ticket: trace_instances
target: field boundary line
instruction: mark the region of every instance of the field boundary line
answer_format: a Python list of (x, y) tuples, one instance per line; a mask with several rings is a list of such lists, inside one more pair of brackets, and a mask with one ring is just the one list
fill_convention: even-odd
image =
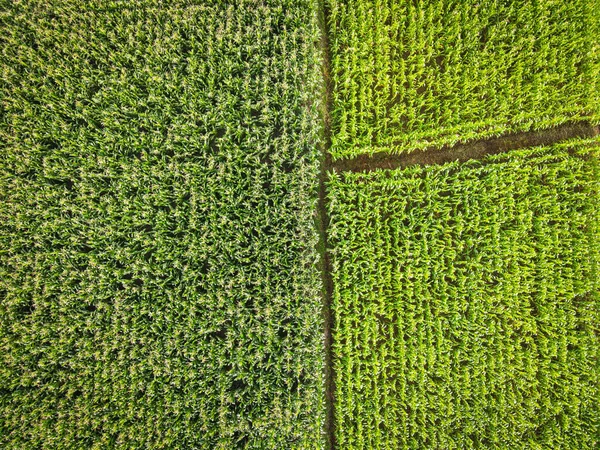
[(334, 169), (330, 152), (331, 144), (331, 132), (332, 84), (330, 72), (331, 68), (331, 60), (328, 27), (329, 11), (328, 0), (319, 0), (319, 25), (321, 34), (319, 43), (322, 57), (323, 88), (321, 113), (323, 122), (321, 154), (321, 164), (319, 178), (318, 210), (319, 250), (321, 257), (321, 264), (323, 299), (324, 340), (325, 362), (325, 391), (326, 413), (324, 428), (327, 449), (331, 450), (335, 449), (335, 416), (334, 412), (335, 390), (335, 382), (332, 358), (332, 338), (333, 319), (332, 308), (333, 286), (331, 265), (328, 242), (328, 235), (329, 217), (327, 205), (327, 187), (328, 173)]
[(590, 138), (600, 135), (600, 125), (591, 125), (588, 121), (564, 124), (548, 129), (508, 134), (498, 137), (453, 145), (405, 154), (393, 154), (381, 152), (370, 155), (360, 155), (353, 158), (336, 160), (332, 164), (333, 170), (337, 172), (370, 172), (380, 169), (387, 170), (400, 169), (416, 165), (424, 166), (439, 165), (456, 161), (463, 162), (478, 159), (493, 155), (531, 147), (551, 145), (574, 138)]

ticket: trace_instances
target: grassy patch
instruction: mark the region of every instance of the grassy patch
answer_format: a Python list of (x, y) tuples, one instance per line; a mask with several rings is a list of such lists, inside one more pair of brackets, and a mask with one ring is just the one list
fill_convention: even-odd
[(158, 9), (153, 1), (120, 2), (57, 0), (49, 2), (2, 2), (0, 9), (0, 142), (0, 406), (0, 447), (16, 448), (321, 448), (324, 411), (320, 273), (315, 264), (318, 237), (314, 226), (319, 170), (319, 116), (320, 66), (315, 1), (162, 2)]
[(494, 156), (481, 161), (384, 172), (333, 174), (329, 184), (330, 198), (334, 328), (333, 337), (334, 372), (336, 376), (336, 435), (340, 448), (370, 449), (473, 448), (597, 448), (599, 441), (600, 408), (598, 404), (600, 300), (598, 294), (598, 162), (588, 145), (593, 141), (573, 141), (569, 143)]
[(537, 2), (484, 0), (480, 2), (439, 0), (424, 1), (330, 0), (330, 19), (331, 75), (333, 83), (333, 109), (332, 156), (336, 159), (367, 153), (386, 152), (401, 153), (499, 135), (509, 132), (547, 128), (567, 121), (600, 120), (600, 48), (598, 44), (598, 0), (581, 0), (566, 2), (544, 0)]

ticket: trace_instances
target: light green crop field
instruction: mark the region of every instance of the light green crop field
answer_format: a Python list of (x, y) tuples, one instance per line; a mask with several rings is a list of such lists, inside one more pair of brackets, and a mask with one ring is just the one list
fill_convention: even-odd
[(466, 1), (446, 0), (328, 0), (330, 32), (333, 130), (331, 150), (334, 160), (377, 152), (402, 153), (518, 131), (547, 128), (568, 121), (588, 120), (598, 123), (600, 115), (600, 0), (557, 1), (497, 0)]
[(88, 0), (0, 1), (0, 426), (0, 446), (4, 449), (83, 448), (322, 449), (324, 414), (321, 282), (314, 222), (318, 188), (321, 78), (317, 6), (314, 1), (161, 1), (112, 1)]
[(455, 163), (395, 171), (332, 175), (329, 182), (330, 201), (333, 291), (333, 359), (336, 388), (335, 407), (337, 448), (350, 449), (597, 449), (600, 442), (599, 366), (600, 346), (600, 299), (598, 295), (598, 202), (599, 177), (598, 152), (590, 147), (591, 141), (574, 141), (550, 147), (520, 151), (462, 164)]

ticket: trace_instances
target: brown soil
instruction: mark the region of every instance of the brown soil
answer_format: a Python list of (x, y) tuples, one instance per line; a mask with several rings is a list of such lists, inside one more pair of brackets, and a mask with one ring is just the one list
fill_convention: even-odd
[(460, 144), (439, 149), (429, 149), (424, 151), (407, 154), (397, 155), (382, 152), (371, 155), (363, 155), (350, 159), (344, 159), (333, 162), (333, 169), (338, 172), (344, 171), (361, 172), (367, 172), (379, 169), (392, 169), (403, 168), (414, 165), (431, 165), (442, 164), (454, 161), (462, 162), (474, 159), (481, 159), (487, 156), (524, 148), (545, 145), (549, 145), (577, 137), (585, 138), (600, 135), (600, 126), (593, 126), (586, 122), (566, 124), (550, 129), (511, 134), (496, 138)]
[(332, 103), (332, 91), (330, 71), (330, 52), (327, 28), (329, 13), (327, 2), (322, 2), (319, 20), (321, 35), (320, 45), (323, 59), (323, 70), (324, 84), (322, 116), (324, 124), (321, 169), (319, 179), (318, 221), (319, 238), (319, 249), (321, 256), (321, 266), (323, 293), (323, 306), (325, 361), (325, 391), (326, 413), (324, 428), (327, 442), (327, 448), (331, 450), (335, 449), (335, 423), (334, 419), (335, 383), (332, 360), (332, 333), (333, 321), (332, 308), (333, 284), (331, 276), (331, 267), (327, 235), (327, 230), (329, 223), (329, 217), (327, 209), (327, 196), (326, 185), (327, 175), (332, 169), (332, 160), (329, 151), (331, 144), (331, 119), (330, 114)]

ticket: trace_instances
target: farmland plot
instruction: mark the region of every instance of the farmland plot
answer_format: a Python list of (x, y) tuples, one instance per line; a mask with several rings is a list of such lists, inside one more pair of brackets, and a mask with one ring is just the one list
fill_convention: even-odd
[(314, 212), (317, 201), (320, 69), (315, 1), (164, 1), (104, 1), (55, 0), (0, 2), (0, 372), (0, 448), (271, 448), (304, 449), (321, 448), (324, 411), (320, 273), (316, 267)]
[(545, 448), (598, 449), (600, 432), (599, 352), (600, 300), (598, 294), (598, 150), (585, 140), (497, 155), (484, 160), (392, 171), (333, 174), (329, 181), (333, 291), (333, 365), (336, 387), (336, 438), (340, 448), (365, 449), (484, 448), (488, 449)]
[(563, 2), (552, 0), (471, 1), (439, 0), (328, 0), (333, 95), (332, 156), (336, 159), (378, 152), (402, 153), (520, 131), (546, 128), (569, 121), (589, 120), (597, 123), (600, 119), (600, 2), (596, 0), (578, 0)]

